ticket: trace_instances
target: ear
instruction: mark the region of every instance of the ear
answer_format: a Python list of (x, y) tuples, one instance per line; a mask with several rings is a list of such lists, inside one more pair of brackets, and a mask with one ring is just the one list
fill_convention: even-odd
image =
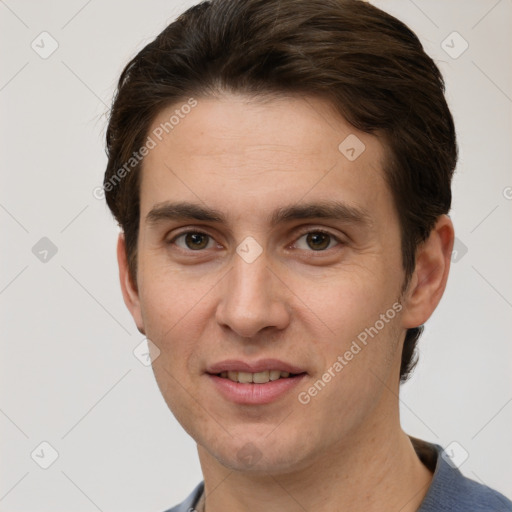
[(145, 334), (143, 318), (142, 317), (139, 296), (137, 288), (133, 284), (130, 276), (127, 258), (124, 232), (119, 234), (117, 245), (117, 258), (118, 262), (120, 283), (124, 301), (134, 320), (139, 331), (143, 334)]
[(438, 304), (445, 290), (449, 272), (454, 240), (454, 231), (452, 222), (447, 215), (441, 215), (429, 236), (418, 248), (416, 254), (416, 265), (403, 299), (404, 311), (402, 318), (404, 328), (411, 328), (420, 326), (431, 316)]

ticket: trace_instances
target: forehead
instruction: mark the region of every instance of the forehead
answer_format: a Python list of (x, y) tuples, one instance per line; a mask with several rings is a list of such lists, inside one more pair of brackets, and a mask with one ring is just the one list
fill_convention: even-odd
[(141, 187), (141, 214), (143, 218), (155, 204), (173, 200), (182, 200), (208, 204), (218, 210), (247, 211), (293, 202), (327, 200), (342, 200), (349, 206), (365, 210), (392, 202), (383, 174), (384, 147), (377, 137), (357, 130), (336, 113), (327, 101), (306, 97), (254, 98), (238, 95), (227, 95), (217, 98), (195, 98), (192, 109), (183, 106), (193, 104), (185, 99), (161, 111), (154, 120), (148, 133), (155, 144), (143, 161)]

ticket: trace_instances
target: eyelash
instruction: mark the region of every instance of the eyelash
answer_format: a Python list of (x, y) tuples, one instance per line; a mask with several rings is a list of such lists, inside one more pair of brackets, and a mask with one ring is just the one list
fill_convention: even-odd
[[(316, 251), (312, 249), (306, 251), (306, 252), (317, 253), (325, 253), (333, 249), (339, 245), (343, 245), (343, 243), (337, 236), (330, 232), (323, 229), (317, 228), (319, 229), (310, 229), (300, 232), (294, 244), (301, 238), (306, 235), (311, 234), (315, 234), (320, 233), (328, 236), (332, 239), (337, 242), (336, 246), (321, 250)], [(214, 240), (213, 236), (212, 236), (207, 233), (197, 230), (188, 230), (180, 233), (167, 242), (168, 245), (175, 245), (176, 240), (189, 234), (196, 234), (203, 235), (210, 238), (212, 240)], [(205, 251), (207, 249), (200, 249), (196, 250), (190, 249), (185, 249), (178, 247), (181, 250), (190, 253), (200, 253)]]

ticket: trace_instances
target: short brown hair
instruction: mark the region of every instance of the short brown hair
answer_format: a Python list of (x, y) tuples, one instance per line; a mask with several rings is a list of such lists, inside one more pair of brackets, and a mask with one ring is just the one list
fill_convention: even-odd
[[(381, 136), (387, 151), (384, 172), (394, 199), (400, 222), (403, 265), (407, 282), (414, 269), (417, 246), (427, 238), (439, 216), (448, 212), (451, 205), (451, 180), (457, 159), (457, 147), (453, 119), (444, 97), (444, 83), (441, 73), (431, 58), (426, 55), (418, 38), (407, 26), (392, 16), (361, 0), (211, 0), (194, 5), (167, 27), (126, 65), (120, 77), (110, 116), (106, 137), (108, 161), (104, 179), (106, 202), (125, 234), (127, 255), (131, 279), (136, 283), (139, 216), (140, 162), (133, 162), (133, 171), (125, 165), (144, 143), (153, 120), (162, 109), (191, 97), (207, 97), (223, 91), (253, 95), (300, 94), (324, 98), (350, 123), (359, 130)], [(406, 331), (399, 379), (405, 381), (416, 363), (415, 347), (422, 330), (422, 326)]]

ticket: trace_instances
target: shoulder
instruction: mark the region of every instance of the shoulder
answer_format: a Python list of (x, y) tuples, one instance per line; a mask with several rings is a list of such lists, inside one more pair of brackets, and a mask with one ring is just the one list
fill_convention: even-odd
[(203, 491), (204, 487), (204, 480), (198, 484), (185, 500), (179, 504), (170, 509), (169, 509), (164, 512), (194, 512), (195, 510), (194, 508), (198, 501)]
[(432, 482), (418, 512), (512, 512), (512, 502), (503, 495), (487, 486), (465, 477), (445, 453), (440, 445), (430, 445), (438, 453)]

